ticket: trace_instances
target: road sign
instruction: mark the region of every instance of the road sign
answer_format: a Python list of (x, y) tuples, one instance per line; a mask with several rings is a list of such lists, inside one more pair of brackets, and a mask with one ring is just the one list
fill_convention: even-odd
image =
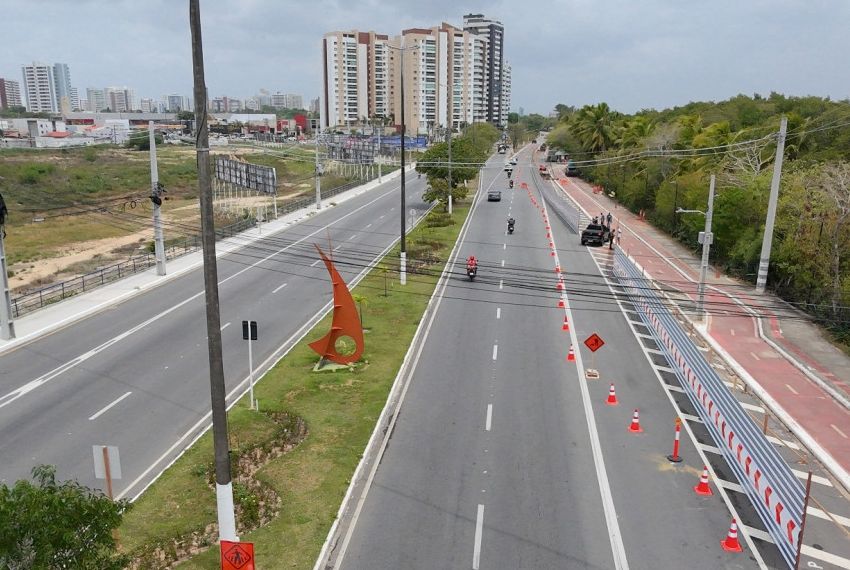
[(254, 388), (253, 360), (252, 349), (252, 343), (258, 339), (258, 325), (257, 321), (249, 320), (243, 320), (242, 324), (243, 340), (248, 340), (249, 374), (249, 391), (250, 405), (251, 409), (255, 409)]
[[(94, 470), (96, 479), (107, 479), (107, 460), (109, 465), (109, 477), (112, 479), (121, 479), (122, 476), (120, 464), (119, 451), (117, 446), (113, 446), (93, 445)], [(106, 453), (103, 452), (105, 447)]]
[(254, 559), (254, 547), (253, 543), (241, 542), (232, 542), (221, 540), (221, 570), (255, 570)]
[(585, 338), (584, 344), (593, 352), (595, 352), (605, 344), (603, 340), (600, 336), (594, 333), (586, 339)]
[(243, 336), (243, 340), (249, 340), (249, 327), (250, 329), (250, 340), (257, 340), (258, 332), (258, 328), (257, 321), (253, 321), (243, 320), (242, 323)]

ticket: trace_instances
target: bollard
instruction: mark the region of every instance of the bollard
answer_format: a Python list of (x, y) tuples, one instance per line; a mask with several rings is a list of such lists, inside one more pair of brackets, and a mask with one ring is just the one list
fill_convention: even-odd
[(681, 423), (681, 419), (677, 417), (675, 420), (675, 432), (673, 448), (673, 453), (666, 458), (671, 462), (676, 463), (682, 462), (682, 458), (679, 454), (680, 439)]

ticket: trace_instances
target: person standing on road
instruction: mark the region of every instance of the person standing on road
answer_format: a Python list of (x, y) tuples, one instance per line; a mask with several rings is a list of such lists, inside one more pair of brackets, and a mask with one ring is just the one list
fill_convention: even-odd
[(616, 232), (616, 241), (618, 246), (620, 245), (622, 232), (621, 226), (618, 225)]
[(614, 238), (614, 231), (609, 229), (609, 250), (613, 250)]
[(612, 219), (612, 215), (610, 211), (609, 211), (606, 217), (608, 226), (611, 227)]

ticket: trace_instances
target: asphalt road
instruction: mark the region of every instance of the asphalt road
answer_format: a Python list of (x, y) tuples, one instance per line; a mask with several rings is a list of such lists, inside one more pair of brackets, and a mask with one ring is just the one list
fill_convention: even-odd
[[(200, 268), (141, 295), (0, 356), (0, 479), (11, 481), (29, 476), (30, 469), (36, 464), (56, 464), (59, 478), (75, 478), (89, 486), (104, 487), (93, 474), (92, 444), (119, 446), (123, 478), (115, 483), (116, 495), (134, 496), (209, 423), (210, 400), (202, 274)], [(259, 340), (252, 346), (255, 369), (269, 358), (332, 298), (329, 276), (314, 247), (315, 242), (326, 250), (333, 248), (339, 271), (348, 282), (397, 238), (399, 230), (399, 183), (396, 179), (351, 199), (218, 260), (226, 383), (229, 392), (246, 379), (248, 372), (247, 343), (242, 340), (241, 321), (248, 318), (259, 322)], [(428, 207), (421, 198), (425, 180), (408, 175), (407, 220), (419, 218)]]
[[(565, 309), (557, 309), (556, 276), (542, 215), (520, 184), (508, 191), (505, 175), (486, 171), (483, 189), (502, 187), (503, 201), (478, 203), (458, 252), (459, 260), (428, 335), (387, 448), (337, 566), (344, 569), (449, 568), (756, 568), (749, 552), (729, 555), (718, 546), (729, 527), (730, 514), (718, 496), (703, 498), (692, 492), (703, 466), (690, 442), (683, 438), (681, 452), (686, 461), (674, 467), (664, 458), (671, 451), (675, 413), (640, 344), (611, 296), (587, 247), (551, 213), (550, 221), (565, 279), (573, 329), (581, 340), (594, 331), (607, 341), (595, 363), (603, 378), (592, 382), (580, 377), (575, 363), (566, 360), (572, 336), (561, 329)], [(542, 198), (527, 153), (522, 154), (516, 180), (528, 183), (538, 205)], [(479, 278), (472, 284), (463, 275), (463, 259), (474, 253), (480, 260)], [(644, 433), (636, 435), (627, 431), (634, 408), (639, 408)], [(620, 406), (605, 404), (610, 381), (615, 383)], [(505, 221), (509, 214), (517, 220), (515, 234), (505, 235)], [(581, 354), (589, 367), (588, 350)]]

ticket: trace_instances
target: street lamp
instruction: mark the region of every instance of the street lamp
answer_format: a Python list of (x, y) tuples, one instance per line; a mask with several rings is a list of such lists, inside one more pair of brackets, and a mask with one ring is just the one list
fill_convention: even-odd
[(702, 214), (705, 218), (705, 230), (699, 234), (699, 241), (702, 245), (702, 256), (700, 268), (700, 278), (698, 288), (697, 313), (701, 315), (704, 309), (705, 285), (707, 271), (709, 258), (710, 245), (713, 240), (713, 234), (711, 230), (715, 189), (715, 175), (712, 174), (710, 178), (710, 185), (708, 201), (708, 211), (704, 212), (700, 210), (677, 208), (675, 213), (695, 213)]
[(387, 45), (390, 49), (395, 49), (402, 53), (400, 67), (400, 94), (401, 108), (400, 112), (401, 128), (401, 159), (400, 163), (401, 171), (401, 180), (400, 184), (401, 202), (400, 220), (401, 224), (400, 247), (400, 276), (399, 281), (401, 285), (406, 285), (406, 187), (405, 164), (405, 138), (406, 134), (405, 115), (404, 61), (404, 56), (402, 52), (419, 48), (418, 44), (407, 47), (398, 47)]

